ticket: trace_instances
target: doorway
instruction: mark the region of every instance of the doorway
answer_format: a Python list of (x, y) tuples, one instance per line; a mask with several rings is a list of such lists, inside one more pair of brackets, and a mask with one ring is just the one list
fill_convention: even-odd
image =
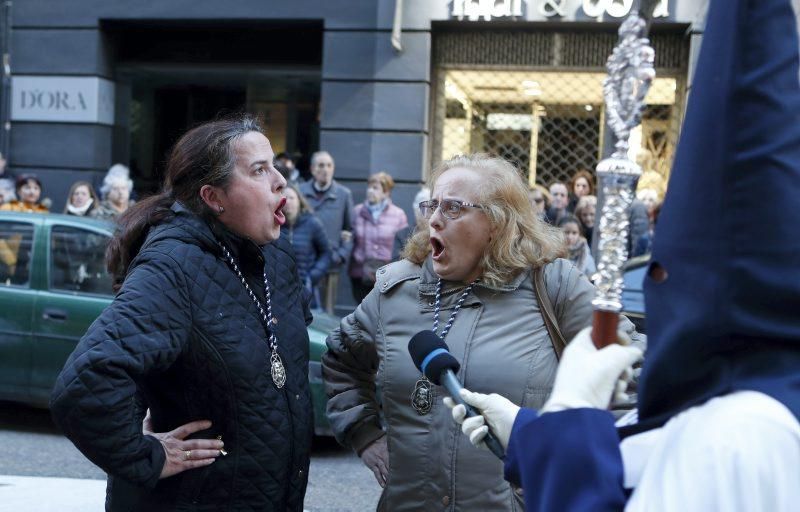
[(147, 22), (107, 22), (102, 25), (117, 51), (116, 78), (118, 95), (115, 137), (115, 160), (129, 163), (137, 191), (142, 195), (156, 191), (161, 184), (169, 151), (181, 134), (194, 125), (230, 114), (246, 112), (260, 117), (275, 153), (286, 152), (301, 157), (310, 155), (318, 146), (318, 112), (321, 84), (322, 22), (285, 23), (237, 21), (220, 24), (198, 23), (193, 21)]

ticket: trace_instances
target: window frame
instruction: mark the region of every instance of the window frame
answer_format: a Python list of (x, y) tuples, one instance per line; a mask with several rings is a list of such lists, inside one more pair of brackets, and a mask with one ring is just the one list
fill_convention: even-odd
[(34, 289), (34, 276), (36, 252), (37, 223), (15, 218), (1, 218), (0, 225), (8, 225), (25, 226), (30, 228), (30, 256), (28, 264), (28, 275), (27, 280), (24, 284), (13, 283), (8, 280), (0, 280), (0, 287), (4, 289), (11, 289), (30, 290)]
[[(47, 249), (46, 264), (46, 276), (44, 282), (44, 289), (51, 293), (69, 296), (83, 296), (95, 298), (113, 298), (115, 295), (110, 286), (108, 292), (104, 293), (93, 292), (81, 290), (73, 290), (55, 287), (53, 280), (55, 275), (53, 258), (54, 254), (53, 243), (53, 238), (59, 229), (65, 229), (82, 231), (91, 234), (102, 236), (110, 242), (114, 234), (91, 226), (79, 225), (72, 223), (54, 223), (49, 226), (46, 242)], [(109, 277), (111, 281), (109, 285), (113, 284), (113, 278)], [(105, 261), (105, 248), (104, 253), (103, 261)], [(107, 272), (104, 267), (104, 272)]]

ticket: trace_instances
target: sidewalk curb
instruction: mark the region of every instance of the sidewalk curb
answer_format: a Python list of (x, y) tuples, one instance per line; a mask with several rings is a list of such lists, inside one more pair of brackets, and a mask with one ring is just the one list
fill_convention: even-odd
[(80, 512), (103, 511), (105, 503), (106, 480), (101, 480), (0, 475), (0, 512)]

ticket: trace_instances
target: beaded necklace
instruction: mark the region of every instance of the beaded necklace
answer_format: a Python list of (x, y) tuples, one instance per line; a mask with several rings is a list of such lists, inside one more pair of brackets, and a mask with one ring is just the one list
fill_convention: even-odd
[(274, 325), (278, 323), (272, 314), (271, 301), (271, 290), (265, 269), (263, 276), (265, 288), (266, 310), (263, 306), (248, 284), (231, 253), (223, 243), (218, 241), (220, 247), (231, 268), (236, 274), (247, 292), (250, 298), (257, 308), (261, 316), (261, 318), (269, 334), (268, 340), (268, 344), (270, 352), (270, 371), (272, 379), (276, 387), (280, 389), (285, 385), (286, 379), (286, 373), (285, 368), (277, 350), (278, 340), (274, 330)]
[[(419, 415), (426, 415), (432, 408), (434, 400), (434, 389), (432, 384), (423, 373), (415, 384), (411, 397), (411, 405)], [(460, 296), (445, 326), (439, 335), (442, 340), (446, 337), (453, 324), (456, 317), (467, 297), (475, 285), (481, 279), (476, 279), (467, 286)], [(438, 328), (441, 302), (442, 281), (440, 277), (437, 282), (434, 306), (433, 325), (432, 330), (435, 334)]]

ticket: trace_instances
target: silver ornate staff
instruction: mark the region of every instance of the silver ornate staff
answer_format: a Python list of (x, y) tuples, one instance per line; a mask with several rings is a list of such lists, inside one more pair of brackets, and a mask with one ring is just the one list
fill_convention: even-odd
[(619, 314), (622, 308), (621, 295), (623, 282), (622, 267), (627, 258), (627, 241), (629, 229), (629, 212), (638, 179), (642, 172), (640, 167), (628, 157), (630, 131), (640, 123), (646, 94), (655, 77), (654, 62), (654, 52), (647, 37), (648, 25), (647, 19), (637, 10), (629, 15), (619, 28), (619, 40), (607, 62), (608, 75), (603, 85), (608, 123), (616, 138), (615, 150), (610, 157), (602, 160), (597, 167), (597, 173), (604, 200), (599, 221), (598, 264), (597, 292), (592, 304), (594, 309), (592, 335), (593, 342), (599, 348), (615, 342)]

